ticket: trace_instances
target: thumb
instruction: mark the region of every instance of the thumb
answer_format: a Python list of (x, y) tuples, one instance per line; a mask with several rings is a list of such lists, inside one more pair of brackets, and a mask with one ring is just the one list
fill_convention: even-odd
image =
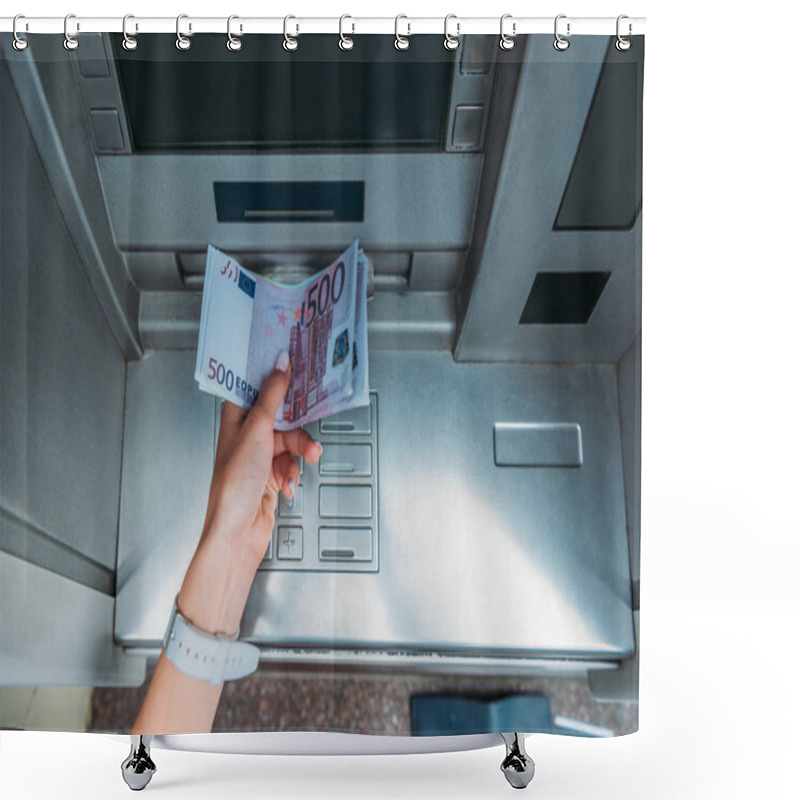
[(274, 369), (264, 382), (258, 398), (249, 415), (255, 423), (269, 425), (270, 432), (274, 427), (275, 418), (282, 404), (289, 386), (290, 368), (288, 351), (283, 350), (278, 357)]

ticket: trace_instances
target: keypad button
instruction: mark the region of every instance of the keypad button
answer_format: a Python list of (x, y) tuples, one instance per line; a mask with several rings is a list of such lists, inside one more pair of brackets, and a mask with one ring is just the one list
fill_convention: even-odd
[(371, 475), (372, 447), (368, 444), (362, 445), (346, 444), (326, 444), (321, 455), (319, 466), (319, 474), (325, 476), (340, 476), (345, 477), (350, 476), (363, 477)]
[(278, 533), (277, 555), (279, 560), (301, 560), (303, 556), (303, 528), (299, 526), (278, 526)]
[(372, 486), (350, 485), (336, 485), (328, 484), (320, 487), (319, 500), (319, 516), (326, 518), (370, 518), (372, 514)]
[(279, 497), (279, 505), (278, 512), (280, 517), (301, 517), (303, 513), (303, 485), (298, 485), (292, 498), (287, 498), (281, 493)]

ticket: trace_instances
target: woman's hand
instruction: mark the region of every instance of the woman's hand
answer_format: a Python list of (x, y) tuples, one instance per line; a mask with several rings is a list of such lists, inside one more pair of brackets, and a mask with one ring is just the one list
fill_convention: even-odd
[(288, 354), (284, 352), (279, 357), (274, 370), (264, 383), (256, 403), (249, 412), (226, 402), (223, 407), (205, 525), (197, 549), (184, 579), (178, 598), (178, 608), (195, 626), (212, 633), (236, 634), (255, 575), (268, 547), (274, 524), (277, 498), (281, 490), (287, 498), (293, 496), (299, 477), (299, 466), (294, 457), (300, 456), (312, 463), (318, 461), (322, 448), (302, 429), (285, 432), (274, 431), (274, 423), (289, 385), (290, 368)]
[(257, 401), (249, 413), (228, 402), (223, 405), (215, 463), (203, 536), (213, 535), (223, 538), (244, 551), (257, 567), (265, 555), (274, 525), (276, 504), (279, 491), (290, 499), (296, 490), (300, 474), (296, 456), (313, 463), (318, 461), (322, 448), (302, 428), (280, 433), (274, 430), (275, 418), (281, 407), (289, 385), (290, 369), (288, 353), (282, 352), (274, 370), (264, 384)]

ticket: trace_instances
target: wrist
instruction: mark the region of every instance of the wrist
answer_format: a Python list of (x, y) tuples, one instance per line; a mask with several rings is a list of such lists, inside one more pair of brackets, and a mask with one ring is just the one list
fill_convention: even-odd
[(178, 609), (195, 626), (212, 634), (219, 633), (228, 636), (235, 636), (239, 628), (243, 612), (258, 565), (245, 551), (218, 537), (204, 534), (188, 568), (178, 596)]

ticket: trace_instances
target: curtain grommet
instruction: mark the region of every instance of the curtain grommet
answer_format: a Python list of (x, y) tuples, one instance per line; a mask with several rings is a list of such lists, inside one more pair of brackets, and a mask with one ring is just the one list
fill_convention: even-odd
[(408, 50), (410, 46), (409, 36), (411, 35), (410, 24), (407, 23), (407, 31), (406, 36), (401, 36), (399, 32), (399, 23), (401, 19), (407, 19), (406, 15), (402, 14), (395, 17), (395, 40), (394, 45), (397, 50), (402, 51)]
[(27, 18), (23, 15), (19, 14), (14, 16), (12, 25), (13, 41), (12, 45), (15, 50), (19, 52), (26, 50), (29, 44), (28, 40), (19, 36), (17, 29), (18, 20)]
[[(176, 20), (176, 46), (178, 50), (185, 51), (191, 48), (191, 40), (182, 34), (180, 30), (181, 19), (188, 18), (188, 14), (179, 14)], [(191, 22), (189, 25), (189, 30), (191, 33)]]
[[(352, 19), (351, 15), (345, 14), (340, 17), (339, 24), (339, 48), (344, 51), (349, 51), (353, 49), (355, 45), (354, 39), (350, 36), (345, 36), (343, 30), (343, 24), (346, 19)], [(355, 32), (355, 24), (351, 22), (351, 34)]]
[[(620, 32), (620, 24), (623, 19), (629, 19), (628, 15), (621, 15), (617, 18), (616, 31), (616, 39), (615, 46), (618, 51), (623, 52), (629, 51), (632, 45), (630, 39), (623, 37)], [(632, 30), (632, 26), (629, 22), (628, 27), (628, 35), (630, 35)]]
[(513, 19), (512, 14), (504, 14), (500, 20), (500, 41), (499, 45), (501, 49), (508, 51), (514, 49), (515, 45), (516, 27), (516, 23), (512, 21), (512, 31), (511, 35), (505, 34), (505, 19)]
[[(134, 51), (138, 46), (138, 40), (133, 36), (129, 36), (127, 32), (127, 21), (130, 19), (135, 19), (134, 15), (128, 14), (123, 17), (122, 28), (122, 33), (123, 37), (122, 46), (126, 51)], [(138, 24), (135, 25), (135, 30), (138, 30)]]
[[(299, 43), (297, 38), (289, 36), (287, 28), (289, 20), (296, 20), (296, 17), (292, 15), (288, 15), (284, 18), (283, 31), (284, 38), (283, 47), (286, 51), (292, 52), (298, 49)], [(296, 22), (295, 26), (296, 28), (295, 35), (299, 34), (299, 26)]]
[[(447, 50), (452, 51), (456, 50), (459, 46), (460, 43), (458, 37), (460, 34), (460, 22), (459, 22), (456, 14), (449, 14), (445, 17), (444, 24), (444, 40), (443, 45)], [(455, 37), (448, 32), (448, 24), (450, 19), (456, 19), (456, 32)]]
[[(232, 52), (237, 52), (241, 50), (243, 45), (242, 40), (232, 35), (231, 26), (232, 21), (240, 18), (236, 15), (232, 15), (228, 17), (227, 28), (227, 34), (228, 40), (226, 44), (228, 50)], [(240, 34), (242, 29), (240, 24)]]
[[(564, 14), (560, 14), (555, 17), (554, 28), (554, 48), (559, 51), (562, 52), (568, 49), (570, 45), (570, 43), (568, 39), (560, 35), (558, 29), (560, 20), (568, 17)], [(571, 31), (571, 24), (567, 21), (567, 36), (569, 36)]]
[[(79, 41), (74, 37), (69, 34), (68, 28), (70, 19), (76, 18), (76, 14), (67, 14), (64, 19), (64, 40), (63, 45), (66, 50), (73, 51), (77, 49), (79, 45)], [(75, 28), (79, 31), (79, 23)]]

